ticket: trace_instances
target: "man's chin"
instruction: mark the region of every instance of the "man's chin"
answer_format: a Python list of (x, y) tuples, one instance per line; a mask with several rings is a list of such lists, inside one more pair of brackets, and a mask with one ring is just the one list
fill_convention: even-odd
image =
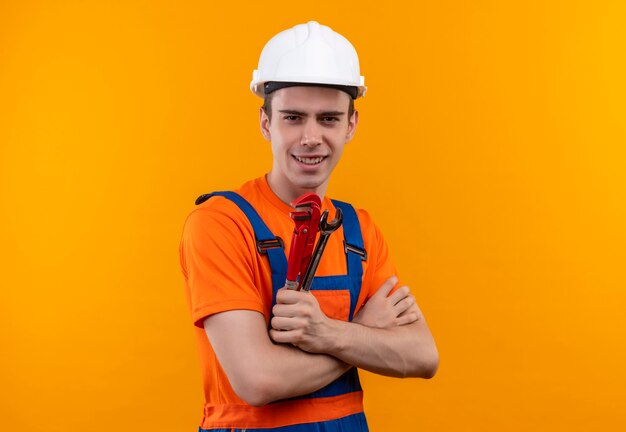
[(302, 193), (317, 192), (317, 191), (320, 187), (320, 185), (318, 184), (302, 184), (304, 185), (299, 185), (297, 186), (298, 190)]
[(324, 182), (323, 180), (315, 179), (298, 179), (298, 181), (292, 183), (300, 190), (304, 192), (302, 193), (309, 192), (315, 192), (323, 186)]

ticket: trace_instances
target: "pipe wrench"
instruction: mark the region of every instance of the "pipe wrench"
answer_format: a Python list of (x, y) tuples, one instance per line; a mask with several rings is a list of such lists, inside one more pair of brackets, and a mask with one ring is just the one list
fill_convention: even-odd
[(289, 256), (285, 288), (298, 290), (302, 279), (310, 263), (317, 234), (319, 229), (321, 206), (321, 201), (318, 195), (314, 193), (307, 193), (295, 200), (292, 204), (295, 210), (290, 213), (290, 217), (294, 220), (295, 224)]

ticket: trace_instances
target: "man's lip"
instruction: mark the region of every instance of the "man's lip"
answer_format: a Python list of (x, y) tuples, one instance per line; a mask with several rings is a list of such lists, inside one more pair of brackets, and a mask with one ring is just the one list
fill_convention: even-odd
[(292, 156), (302, 158), (313, 158), (326, 157), (329, 155), (300, 155), (292, 154)]

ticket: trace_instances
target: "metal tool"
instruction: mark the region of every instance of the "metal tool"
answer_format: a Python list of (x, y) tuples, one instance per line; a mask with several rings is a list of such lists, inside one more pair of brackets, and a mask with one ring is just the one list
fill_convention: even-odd
[(313, 249), (319, 228), (321, 205), (321, 200), (318, 195), (312, 193), (308, 193), (295, 200), (292, 204), (296, 209), (289, 214), (295, 223), (289, 255), (286, 281), (284, 286), (289, 289), (298, 289), (303, 276), (311, 261)]
[(325, 210), (321, 216), (319, 224), (320, 239), (315, 247), (312, 258), (300, 282), (300, 290), (307, 292), (309, 291), (316, 271), (329, 238), (331, 234), (341, 226), (343, 219), (343, 215), (341, 209), (337, 208), (335, 217), (331, 222), (327, 222), (328, 214), (328, 210)]

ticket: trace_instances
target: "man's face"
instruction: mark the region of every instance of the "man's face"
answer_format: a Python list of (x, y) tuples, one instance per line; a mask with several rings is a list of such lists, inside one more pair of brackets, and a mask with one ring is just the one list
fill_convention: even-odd
[(317, 192), (323, 196), (331, 173), (339, 161), (345, 144), (351, 139), (355, 131), (358, 120), (357, 111), (348, 119), (348, 111), (350, 96), (345, 92), (331, 88), (298, 86), (278, 89), (273, 96), (271, 107), (272, 117), (271, 121), (261, 109), (261, 130), (266, 139), (271, 140), (273, 155), (273, 167), (268, 177), (269, 184), (279, 196), (290, 200), (306, 192)]

